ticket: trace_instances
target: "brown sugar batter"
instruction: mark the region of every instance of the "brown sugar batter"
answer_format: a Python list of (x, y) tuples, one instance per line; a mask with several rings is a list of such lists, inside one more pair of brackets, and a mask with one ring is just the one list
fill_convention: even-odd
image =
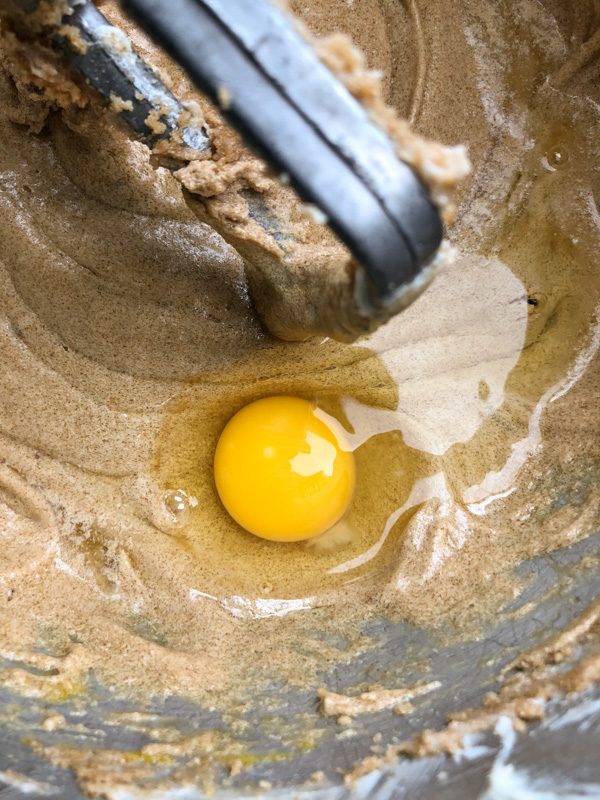
[[(86, 691), (93, 679), (126, 696), (182, 696), (222, 710), (257, 694), (273, 679), (317, 691), (326, 672), (370, 645), (360, 634), (364, 621), (381, 616), (469, 636), (524, 588), (513, 568), (530, 557), (572, 544), (596, 531), (600, 517), (599, 361), (598, 176), (589, 166), (597, 159), (599, 89), (590, 82), (592, 56), (583, 47), (598, 24), (593, 5), (525, 2), (518, 8), (467, 0), (450, 16), (445, 0), (425, 0), (405, 5), (358, 0), (308, 0), (292, 5), (316, 33), (347, 31), (384, 77), (388, 100), (424, 134), (450, 144), (467, 142), (474, 172), (462, 190), (452, 241), (460, 256), (407, 311), (352, 347), (321, 336), (292, 345), (268, 335), (250, 302), (243, 260), (210, 228), (199, 221), (172, 174), (151, 164), (148, 151), (90, 109), (51, 110), (4, 72), (0, 78), (0, 520), (1, 684), (27, 697), (56, 701)], [(285, 393), (315, 400), (345, 425), (357, 462), (357, 495), (345, 523), (313, 543), (286, 545), (257, 540), (237, 527), (218, 503), (212, 479), (213, 450), (224, 424), (239, 408), (258, 397)], [(152, 62), (170, 71), (175, 93), (192, 98), (191, 89), (134, 28), (126, 32)], [(323, 631), (345, 637), (346, 648), (323, 640)], [(100, 2), (102, 10), (117, 21), (113, 2)], [(54, 763), (76, 763), (55, 752)]]

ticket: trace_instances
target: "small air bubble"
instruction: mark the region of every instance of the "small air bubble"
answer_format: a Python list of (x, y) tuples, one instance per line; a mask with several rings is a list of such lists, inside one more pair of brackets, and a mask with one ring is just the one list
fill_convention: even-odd
[(548, 155), (548, 160), (550, 164), (556, 168), (564, 166), (568, 163), (569, 159), (569, 155), (567, 150), (561, 147), (557, 147), (552, 150)]
[(557, 146), (552, 148), (543, 156), (542, 161), (543, 166), (549, 171), (554, 172), (564, 167), (569, 161), (569, 154), (566, 148), (561, 146)]
[(190, 504), (186, 493), (181, 490), (168, 490), (164, 496), (164, 502), (166, 507), (173, 519), (176, 523), (182, 525), (186, 523), (189, 516)]

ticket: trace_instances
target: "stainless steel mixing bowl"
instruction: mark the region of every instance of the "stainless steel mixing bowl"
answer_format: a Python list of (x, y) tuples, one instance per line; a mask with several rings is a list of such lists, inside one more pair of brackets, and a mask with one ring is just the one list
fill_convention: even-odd
[[(325, 800), (352, 797), (380, 800), (407, 798), (450, 800), (486, 797), (490, 800), (548, 800), (554, 797), (600, 797), (600, 689), (549, 703), (547, 721), (534, 723), (513, 743), (505, 730), (480, 736), (456, 759), (438, 756), (415, 761), (405, 760), (362, 778), (355, 787), (344, 786), (341, 773), (369, 754), (376, 733), (384, 743), (405, 740), (426, 728), (442, 728), (448, 713), (479, 706), (487, 692), (499, 687), (498, 673), (518, 655), (565, 627), (600, 596), (600, 532), (569, 548), (520, 565), (527, 587), (511, 609), (499, 609), (497, 618), (475, 636), (448, 638), (448, 631), (428, 631), (382, 619), (369, 625), (365, 633), (378, 639), (378, 646), (331, 674), (323, 674), (323, 684), (334, 691), (356, 693), (374, 684), (395, 687), (439, 679), (442, 688), (415, 701), (415, 712), (399, 717), (386, 712), (359, 717), (350, 729), (317, 715), (317, 697), (313, 691), (292, 691), (278, 684), (257, 700), (257, 707), (250, 712), (232, 709), (227, 719), (175, 698), (144, 706), (116, 698), (98, 685), (87, 699), (75, 698), (56, 705), (72, 728), (53, 731), (42, 727), (45, 705), (0, 691), (4, 722), (0, 730), (0, 798), (43, 797), (81, 798), (85, 796), (69, 770), (53, 766), (32, 751), (29, 736), (49, 744), (67, 743), (81, 749), (92, 746), (135, 753), (151, 741), (145, 731), (107, 721), (110, 713), (148, 713), (155, 729), (167, 726), (184, 734), (207, 730), (230, 729), (236, 718), (244, 720), (244, 733), (238, 736), (252, 763), (239, 777), (227, 778), (215, 796), (225, 798), (256, 796)], [(427, 90), (427, 67), (419, 62), (419, 46), (428, 19), (418, 19), (419, 2), (383, 0), (376, 4), (387, 39), (382, 48), (392, 52), (391, 96), (401, 109), (418, 121), (419, 104)], [(347, 26), (364, 46), (372, 44), (373, 31), (368, 27), (368, 2), (336, 1), (341, 23), (343, 7), (347, 9)], [(403, 54), (412, 76), (410, 83), (400, 67), (397, 30), (406, 24), (414, 26), (415, 49)], [(147, 787), (142, 797), (204, 798), (201, 787), (187, 785), (168, 791)], [(314, 746), (304, 752), (295, 745), (309, 714), (321, 734)], [(125, 787), (112, 787), (105, 796), (121, 800), (134, 795)], [(449, 24), (466, 25), (465, 19), (448, 5)], [(311, 775), (320, 770), (328, 776), (324, 784), (310, 783)], [(169, 772), (168, 766), (156, 766), (156, 783)], [(559, 503), (581, 503), (581, 496), (564, 496)], [(527, 10), (515, 2), (512, 9), (517, 15)], [(261, 780), (270, 782), (273, 788), (256, 788)], [(502, 770), (509, 758), (515, 769)], [(318, 15), (308, 20), (318, 28)]]
[[(359, 688), (376, 683), (395, 687), (423, 680), (423, 662), (429, 662), (425, 678), (443, 682), (437, 693), (415, 700), (416, 712), (402, 717), (383, 712), (357, 719), (352, 737), (332, 719), (317, 720), (324, 733), (314, 750), (279, 761), (276, 754), (285, 753), (302, 723), (301, 713), (316, 714), (317, 701), (313, 692), (289, 692), (273, 686), (273, 695), (261, 696), (257, 710), (238, 715), (251, 724), (243, 739), (247, 752), (255, 754), (257, 763), (216, 793), (219, 798), (255, 797), (260, 780), (273, 782), (273, 789), (257, 791), (263, 797), (315, 800), (411, 798), (447, 800), (485, 797), (493, 767), (505, 741), (493, 733), (478, 737), (459, 759), (438, 756), (414, 761), (407, 760), (361, 779), (355, 788), (344, 787), (337, 770), (348, 770), (369, 752), (374, 735), (381, 732), (383, 743), (406, 739), (426, 728), (443, 728), (447, 713), (480, 705), (486, 692), (498, 687), (497, 674), (518, 654), (563, 628), (600, 595), (600, 566), (581, 571), (579, 564), (584, 555), (600, 556), (600, 532), (578, 545), (522, 565), (520, 571), (532, 581), (514, 608), (518, 608), (543, 595), (544, 599), (532, 613), (488, 627), (481, 639), (443, 647), (432, 634), (412, 627), (379, 622), (367, 631), (381, 638), (381, 647), (347, 666), (324, 678), (332, 689)], [(546, 722), (532, 724), (510, 752), (510, 761), (528, 777), (524, 787), (515, 781), (510, 794), (489, 794), (489, 800), (544, 800), (556, 797), (600, 797), (600, 688), (583, 695), (551, 703)], [(1, 693), (2, 704), (19, 703), (18, 716), (35, 737), (49, 744), (67, 742), (78, 747), (95, 746), (137, 752), (152, 740), (146, 735), (105, 723), (108, 712), (145, 711), (155, 716), (154, 727), (177, 727), (183, 734), (227, 727), (221, 717), (175, 699), (145, 707), (113, 699), (98, 686), (91, 703), (67, 702), (56, 706), (70, 724), (84, 724), (92, 733), (44, 732), (38, 704)], [(69, 771), (53, 767), (44, 759), (33, 755), (23, 733), (5, 725), (0, 731), (0, 786), (8, 770), (27, 776), (32, 782), (27, 791), (8, 785), (0, 791), (2, 800), (25, 797), (62, 797), (68, 800), (85, 797)], [(168, 793), (159, 789), (143, 797), (201, 798), (207, 796), (200, 787), (183, 787)], [(324, 786), (311, 786), (310, 775), (322, 769), (330, 779)], [(581, 783), (597, 788), (597, 794), (581, 794)], [(134, 797), (123, 788), (108, 796), (118, 798)]]

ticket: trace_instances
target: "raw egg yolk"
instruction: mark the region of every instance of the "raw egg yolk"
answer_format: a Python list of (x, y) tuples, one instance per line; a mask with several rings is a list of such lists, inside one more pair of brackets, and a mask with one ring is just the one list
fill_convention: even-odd
[(217, 490), (226, 510), (246, 530), (260, 537), (274, 541), (291, 542), (309, 538), (328, 530), (344, 515), (351, 501), (355, 484), (355, 469), (354, 458), (344, 439), (344, 432), (340, 425), (310, 402), (298, 398), (279, 396), (258, 400), (241, 409), (229, 422), (221, 434), (215, 454), (214, 471)]

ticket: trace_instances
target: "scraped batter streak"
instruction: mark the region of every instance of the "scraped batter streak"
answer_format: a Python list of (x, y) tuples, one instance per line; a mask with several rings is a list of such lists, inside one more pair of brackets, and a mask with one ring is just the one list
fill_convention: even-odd
[[(376, 328), (404, 308), (423, 291), (439, 271), (454, 259), (446, 241), (430, 264), (382, 305), (363, 269), (325, 226), (326, 220), (314, 215), (282, 181), (271, 174), (264, 163), (246, 150), (238, 137), (225, 125), (217, 110), (205, 100), (188, 98), (188, 108), (179, 122), (181, 131), (193, 116), (197, 128), (207, 124), (211, 146), (209, 152), (194, 152), (182, 140), (180, 131), (152, 146), (156, 163), (182, 164), (173, 174), (185, 189), (186, 200), (198, 218), (209, 224), (246, 259), (246, 273), (254, 306), (270, 331), (286, 341), (302, 341), (319, 334), (348, 343)], [(457, 185), (471, 170), (464, 146), (450, 147), (422, 138), (385, 102), (380, 74), (367, 69), (364, 57), (343, 34), (317, 40), (304, 28), (300, 30), (323, 60), (367, 110), (376, 123), (388, 131), (400, 157), (415, 168), (447, 223), (456, 217), (453, 196)], [(7, 0), (1, 0), (0, 9), (4, 16), (4, 46), (10, 71), (31, 101), (31, 88), (38, 90), (36, 100), (50, 99), (72, 116), (73, 106), (86, 107), (88, 123), (94, 112), (102, 117), (95, 94), (89, 91), (76, 71), (71, 73), (54, 50), (51, 35), (44, 26), (48, 12), (45, 5), (40, 15), (23, 13)], [(129, 57), (132, 44), (119, 28), (109, 27), (101, 38), (104, 45), (120, 59)], [(166, 132), (161, 110), (153, 110), (144, 122), (156, 136)], [(116, 115), (128, 107), (120, 97), (111, 96), (110, 108)], [(56, 32), (69, 38), (76, 52), (82, 48), (67, 29), (74, 26), (62, 25)], [(218, 96), (224, 108), (232, 101), (229, 90), (224, 87)], [(158, 68), (170, 84), (168, 64)], [(119, 16), (116, 20), (127, 30), (128, 22)], [(183, 86), (183, 96), (189, 95), (191, 87)], [(107, 7), (109, 16), (115, 16), (115, 10)]]
[[(57, 701), (86, 691), (91, 675), (127, 696), (182, 695), (224, 710), (259, 693), (271, 678), (317, 691), (327, 670), (370, 645), (359, 633), (365, 621), (381, 614), (432, 628), (454, 623), (464, 636), (518, 595), (522, 585), (512, 569), (524, 560), (589, 536), (600, 519), (598, 401), (599, 298), (597, 193), (598, 89), (580, 73), (552, 82), (595, 21), (585, 3), (569, 12), (526, 0), (522, 18), (479, 0), (465, 0), (452, 16), (444, 0), (417, 3), (428, 22), (420, 39), (403, 6), (394, 6), (402, 24), (392, 26), (374, 0), (356, 0), (349, 16), (345, 2), (306, 0), (298, 8), (317, 32), (346, 28), (386, 79), (386, 93), (403, 115), (411, 111), (422, 132), (447, 142), (467, 142), (475, 171), (462, 191), (453, 241), (461, 256), (409, 310), (354, 347), (320, 339), (288, 345), (266, 335), (251, 305), (242, 259), (195, 216), (170, 172), (152, 167), (145, 147), (131, 142), (71, 87), (69, 112), (49, 110), (38, 92), (4, 74), (0, 80), (0, 480), (0, 677), (3, 684), (23, 694)], [(308, 397), (345, 424), (357, 460), (357, 492), (345, 524), (311, 547), (261, 542), (239, 530), (218, 503), (211, 477), (214, 447), (226, 420), (250, 400), (277, 393)], [(142, 53), (167, 72), (178, 96), (194, 97), (181, 74), (159, 56), (137, 30), (126, 29)], [(93, 779), (86, 753), (47, 755)], [(122, 755), (93, 756), (109, 773)], [(416, 91), (426, 58), (427, 93)], [(118, 20), (112, 2), (101, 2), (101, 10)], [(449, 81), (456, 95), (448, 114)], [(217, 136), (232, 136), (215, 122)], [(285, 270), (276, 290), (285, 292)]]
[(324, 715), (338, 717), (342, 716), (353, 717), (362, 714), (374, 713), (386, 709), (394, 709), (420, 695), (426, 694), (440, 687), (440, 682), (430, 682), (432, 683), (417, 685), (408, 689), (392, 690), (382, 690), (366, 692), (356, 697), (341, 695), (322, 689), (318, 690), (321, 701), (321, 710)]
[[(308, 213), (292, 191), (267, 174), (256, 159), (239, 161), (239, 151), (233, 164), (226, 149), (211, 160), (195, 160), (174, 175), (189, 192), (188, 201), (199, 218), (214, 226), (247, 260), (247, 273), (256, 308), (272, 333), (287, 341), (302, 341), (313, 335), (330, 336), (340, 341), (350, 342), (374, 330), (417, 298), (441, 270), (453, 261), (454, 254), (445, 241), (433, 261), (397, 293), (393, 301), (383, 307), (371, 295), (365, 274), (350, 254), (324, 226), (324, 222)], [(363, 55), (346, 35), (340, 34), (317, 40), (303, 27), (302, 33), (312, 44), (322, 60), (367, 110), (372, 119), (389, 133), (400, 158), (415, 168), (427, 187), (445, 222), (453, 223), (455, 219), (454, 195), (457, 186), (471, 170), (464, 146), (449, 147), (420, 137), (385, 101), (380, 74), (367, 68)], [(244, 190), (259, 194), (261, 206), (286, 222), (276, 238), (253, 219), (251, 199), (244, 195)]]

